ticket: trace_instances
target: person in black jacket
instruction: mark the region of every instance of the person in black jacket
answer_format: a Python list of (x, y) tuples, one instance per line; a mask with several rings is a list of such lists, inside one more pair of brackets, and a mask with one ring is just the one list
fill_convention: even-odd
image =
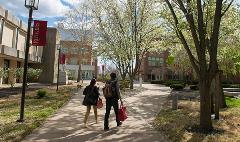
[(119, 84), (117, 78), (116, 73), (111, 73), (110, 76), (111, 78), (109, 82), (107, 82), (112, 84), (112, 90), (113, 96), (111, 97), (106, 97), (106, 111), (104, 121), (104, 129), (105, 131), (109, 130), (109, 118), (111, 107), (113, 106), (116, 118), (117, 126), (119, 126), (123, 123), (118, 120), (118, 112), (119, 106), (118, 102), (119, 98), (122, 104), (122, 100), (120, 95), (120, 91)]
[(98, 123), (97, 116), (98, 118), (97, 113), (97, 102), (99, 98), (100, 92), (99, 94), (99, 90), (97, 86), (95, 86), (96, 82), (96, 80), (97, 79), (93, 78), (90, 83), (90, 85), (89, 85), (84, 89), (83, 94), (84, 95), (86, 96), (84, 97), (88, 97), (88, 100), (85, 100), (84, 98), (83, 105), (87, 106), (87, 110), (84, 118), (84, 126), (87, 127), (87, 120), (90, 113), (91, 107), (92, 106), (93, 106), (94, 112), (96, 123)]

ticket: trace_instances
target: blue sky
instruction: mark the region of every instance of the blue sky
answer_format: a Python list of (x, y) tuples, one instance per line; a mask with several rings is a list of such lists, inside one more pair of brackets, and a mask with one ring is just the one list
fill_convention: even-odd
[[(67, 10), (68, 10), (74, 5), (81, 2), (83, 0), (39, 0), (39, 8), (33, 12), (33, 18), (36, 19), (40, 20), (44, 20), (48, 21), (48, 26), (54, 26), (56, 25), (56, 21), (65, 14)], [(25, 8), (24, 5), (25, 0), (0, 0), (0, 5), (11, 12), (13, 14), (23, 20), (27, 23), (28, 11), (29, 10)]]
[[(66, 11), (70, 9), (72, 6), (77, 4), (83, 1), (84, 0), (39, 0), (39, 10), (34, 11), (33, 15), (34, 19), (43, 20), (49, 21), (48, 22), (48, 26), (55, 26), (57, 22), (58, 19), (63, 16)], [(14, 15), (25, 21), (26, 24), (27, 22), (28, 11), (24, 6), (24, 1), (26, 0), (0, 0), (0, 5), (12, 12)], [(240, 4), (240, 0), (236, 0), (234, 1)]]

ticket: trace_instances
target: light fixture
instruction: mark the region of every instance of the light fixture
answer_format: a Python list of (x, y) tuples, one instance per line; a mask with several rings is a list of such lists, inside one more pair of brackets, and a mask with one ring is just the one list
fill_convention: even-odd
[(25, 7), (27, 8), (31, 8), (35, 10), (39, 9), (38, 8), (39, 0), (25, 0)]

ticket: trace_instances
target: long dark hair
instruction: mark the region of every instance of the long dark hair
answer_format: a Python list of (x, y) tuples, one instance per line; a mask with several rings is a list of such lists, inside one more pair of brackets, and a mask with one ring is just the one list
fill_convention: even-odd
[(96, 79), (94, 78), (93, 78), (90, 83), (90, 86), (93, 87), (96, 83)]

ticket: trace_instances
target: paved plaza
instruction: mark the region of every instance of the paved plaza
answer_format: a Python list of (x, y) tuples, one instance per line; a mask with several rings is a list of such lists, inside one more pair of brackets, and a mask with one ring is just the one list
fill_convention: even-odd
[(124, 98), (124, 104), (126, 105), (128, 113), (128, 119), (124, 121), (122, 127), (116, 127), (116, 123), (114, 120), (115, 117), (113, 109), (112, 109), (110, 117), (110, 131), (103, 131), (103, 121), (105, 110), (104, 108), (98, 110), (99, 120), (98, 124), (95, 124), (94, 116), (92, 109), (88, 122), (88, 128), (84, 128), (83, 121), (84, 115), (86, 110), (85, 106), (81, 105), (83, 98), (83, 96), (81, 92), (74, 94), (73, 98), (62, 108), (50, 118), (46, 122), (43, 126), (33, 131), (33, 133), (25, 138), (22, 142), (164, 142), (166, 141), (163, 136), (152, 128), (151, 123), (152, 121), (164, 102), (164, 100), (170, 92), (169, 87), (160, 87), (159, 85), (147, 84), (143, 84), (144, 90), (142, 92), (132, 96)]

